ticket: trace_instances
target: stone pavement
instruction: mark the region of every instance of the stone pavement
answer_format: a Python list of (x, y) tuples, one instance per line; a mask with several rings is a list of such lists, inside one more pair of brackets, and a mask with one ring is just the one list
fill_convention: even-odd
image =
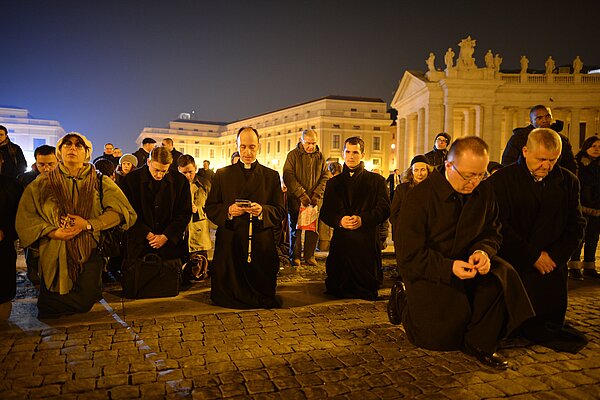
[[(117, 287), (107, 288), (104, 301), (87, 314), (42, 321), (36, 320), (35, 303), (20, 271), (20, 298), (16, 299), (9, 327), (0, 328), (0, 399), (54, 398), (59, 399), (150, 399), (175, 398), (211, 399), (222, 398), (291, 399), (349, 398), (362, 400), (383, 398), (470, 399), (489, 398), (600, 399), (600, 308), (597, 300), (600, 295), (600, 282), (578, 282), (571, 288), (568, 317), (573, 325), (588, 334), (591, 343), (577, 355), (556, 352), (537, 346), (510, 347), (501, 351), (512, 359), (511, 369), (501, 372), (487, 369), (459, 352), (438, 352), (419, 349), (409, 343), (401, 327), (389, 324), (385, 311), (391, 281), (389, 271), (379, 301), (337, 300), (323, 295), (324, 266), (322, 257), (317, 268), (302, 268), (294, 274), (281, 276), (278, 289), (284, 303), (283, 309), (240, 311), (223, 309), (209, 304), (209, 283), (199, 283), (173, 299), (120, 300)], [(387, 257), (386, 265), (393, 264), (393, 259)]]

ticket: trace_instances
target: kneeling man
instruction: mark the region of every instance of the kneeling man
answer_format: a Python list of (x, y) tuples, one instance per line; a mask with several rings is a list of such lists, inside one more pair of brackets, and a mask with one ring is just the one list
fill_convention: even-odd
[(501, 240), (498, 211), (493, 191), (486, 179), (489, 159), (487, 143), (477, 137), (465, 137), (456, 140), (449, 151), (447, 161), (432, 172), (428, 178), (408, 193), (401, 207), (400, 218), (404, 226), (396, 232), (395, 243), (399, 243), (397, 262), (406, 285), (406, 292), (400, 294), (404, 301), (399, 313), (410, 341), (417, 346), (435, 350), (462, 350), (486, 365), (501, 369), (507, 368), (508, 363), (496, 352), (498, 341), (518, 327), (522, 322), (533, 316), (533, 310), (517, 273), (509, 264), (496, 256)]

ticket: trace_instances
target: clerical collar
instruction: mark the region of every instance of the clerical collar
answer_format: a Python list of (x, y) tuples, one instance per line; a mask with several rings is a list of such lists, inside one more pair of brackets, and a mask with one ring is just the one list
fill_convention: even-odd
[(248, 169), (252, 169), (256, 166), (257, 162), (257, 160), (256, 160), (250, 164), (247, 164), (240, 160), (239, 162), (242, 164), (242, 168), (247, 170)]

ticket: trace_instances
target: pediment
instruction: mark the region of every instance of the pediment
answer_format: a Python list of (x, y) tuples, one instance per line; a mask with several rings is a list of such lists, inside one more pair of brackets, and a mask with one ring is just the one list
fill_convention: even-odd
[(405, 71), (403, 76), (399, 83), (398, 88), (395, 94), (391, 103), (392, 106), (412, 96), (426, 88), (425, 76), (421, 73), (414, 71)]

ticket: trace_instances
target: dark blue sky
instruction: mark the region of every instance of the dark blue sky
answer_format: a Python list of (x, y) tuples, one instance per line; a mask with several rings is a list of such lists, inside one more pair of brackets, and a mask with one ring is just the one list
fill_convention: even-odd
[(469, 34), (478, 41), (475, 54), (478, 65), (483, 66), (483, 56), (488, 48), (504, 57), (502, 68), (518, 68), (520, 54), (528, 55), (531, 68), (542, 69), (547, 55), (552, 55), (558, 65), (569, 64), (578, 54), (586, 64), (600, 64), (597, 18), (600, 13), (600, 1), (573, 2), (545, 1), (526, 7), (527, 2), (493, 1), (463, 2), (448, 1), (446, 5), (436, 5), (437, 1), (331, 0), (309, 1), (262, 0), (222, 1), (171, 1), (2, 0), (0, 105), (27, 108), (36, 117), (59, 120), (67, 131), (76, 130), (88, 135), (98, 151), (107, 140), (129, 151), (135, 150), (134, 140), (145, 126), (163, 127), (180, 113), (195, 110), (197, 119), (217, 121), (232, 121), (331, 94), (382, 98), (389, 103), (405, 69), (426, 70), (425, 60), (430, 50), (436, 53), (436, 67), (443, 68), (443, 54), (449, 46), (458, 54), (458, 42)]

